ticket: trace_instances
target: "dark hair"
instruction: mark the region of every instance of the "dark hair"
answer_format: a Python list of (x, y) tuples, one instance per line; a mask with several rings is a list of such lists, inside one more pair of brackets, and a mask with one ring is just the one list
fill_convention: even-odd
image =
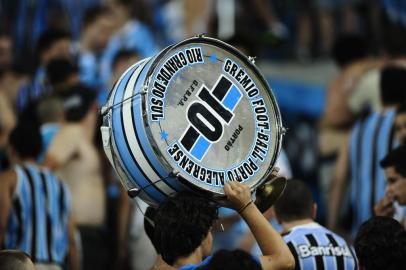
[(49, 82), (51, 85), (55, 85), (63, 83), (72, 75), (78, 73), (78, 68), (73, 62), (68, 59), (64, 58), (59, 58), (57, 59), (51, 60), (46, 66), (46, 70), (47, 78)]
[(391, 65), (383, 68), (381, 72), (380, 86), (380, 90), (381, 100), (383, 104), (387, 104), (391, 105), (398, 104), (402, 103), (406, 101), (406, 86), (404, 82), (406, 77), (406, 68), (399, 66)]
[(399, 222), (389, 217), (376, 216), (363, 223), (359, 229), (355, 239), (354, 245), (359, 264), (367, 270), (377, 270), (383, 269), (388, 270), (403, 269), (406, 264), (406, 231)]
[(251, 255), (246, 252), (242, 250), (220, 250), (215, 253), (207, 264), (200, 267), (196, 270), (261, 270), (262, 268), (258, 261), (255, 260)]
[(401, 57), (406, 55), (406, 30), (402, 23), (398, 22), (393, 22), (390, 17), (385, 12), (382, 17), (382, 23), (383, 27), (382, 36), (383, 47), (386, 53), (390, 56), (394, 58)]
[(96, 94), (94, 90), (85, 86), (81, 84), (77, 84), (67, 89), (66, 91), (58, 93), (58, 95), (61, 99), (64, 107), (64, 111), (65, 119), (69, 122), (78, 122), (82, 120), (87, 114), (94, 103), (96, 98)]
[(57, 42), (62, 39), (71, 39), (70, 34), (66, 31), (55, 29), (48, 29), (41, 35), (37, 43), (37, 54), (39, 58), (44, 52), (50, 48)]
[(275, 204), (275, 211), (278, 217), (287, 222), (308, 218), (312, 218), (314, 200), (310, 189), (306, 186), (304, 182), (297, 180), (288, 180), (285, 190), (281, 196)]
[(19, 123), (11, 132), (9, 138), (9, 142), (12, 147), (17, 153), (19, 157), (24, 158), (31, 158), (36, 159), (39, 155), (41, 151), (42, 145), (42, 138), (38, 126), (32, 124), (26, 123)]
[(154, 236), (155, 218), (155, 217), (157, 210), (154, 208), (150, 206), (149, 205), (144, 214), (144, 229), (147, 235), (158, 254), (160, 254), (159, 249), (158, 251), (159, 245), (160, 244), (155, 242)]
[(172, 197), (170, 197), (159, 207), (155, 216), (155, 222), (154, 241), (159, 245), (158, 249), (160, 252), (164, 261), (172, 266), (176, 260), (181, 257), (190, 255), (193, 251), (201, 245), (206, 236), (207, 236), (214, 221), (218, 216), (217, 211), (217, 207), (207, 199), (190, 193), (180, 193)]
[(332, 56), (334, 60), (338, 65), (342, 67), (352, 63), (357, 60), (365, 58), (368, 54), (368, 47), (365, 38), (359, 35), (355, 34), (343, 34), (338, 37), (335, 41), (333, 45), (332, 52)]
[(132, 49), (131, 50), (127, 49), (120, 49), (115, 55), (113, 60), (112, 65), (114, 68), (117, 64), (117, 63), (123, 59), (126, 59), (133, 56), (137, 56), (139, 55), (138, 52)]
[(397, 108), (396, 113), (397, 115), (403, 113), (405, 113), (406, 111), (406, 102), (404, 102)]
[(97, 7), (92, 7), (86, 10), (83, 19), (83, 28), (87, 27), (88, 26), (93, 23), (101, 17), (107, 15), (109, 15), (110, 11), (111, 10), (107, 7), (103, 6), (95, 6)]
[(25, 270), (24, 266), (28, 261), (29, 263), (30, 259), (29, 255), (24, 252), (17, 250), (0, 250), (0, 270)]
[(394, 166), (397, 173), (398, 173), (404, 177), (406, 177), (406, 146), (402, 145), (391, 151), (380, 161), (380, 164), (382, 168), (386, 168), (392, 166)]

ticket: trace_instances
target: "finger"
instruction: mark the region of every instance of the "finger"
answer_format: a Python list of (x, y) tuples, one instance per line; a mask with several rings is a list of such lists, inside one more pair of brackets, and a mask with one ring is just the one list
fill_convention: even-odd
[(393, 216), (395, 214), (395, 210), (393, 209), (387, 209), (384, 211), (382, 211), (383, 215), (386, 216)]
[(230, 182), (226, 182), (224, 186), (224, 191), (227, 196), (232, 190), (231, 187)]
[(383, 201), (382, 202), (382, 207), (385, 208), (392, 206), (393, 203), (392, 200), (386, 197), (385, 197)]
[(393, 206), (391, 205), (384, 207), (382, 209), (383, 212), (394, 212), (395, 210)]
[(233, 190), (237, 188), (238, 186), (236, 181), (232, 181), (230, 182), (229, 182), (231, 187)]
[(233, 181), (235, 184), (235, 186), (240, 188), (243, 187), (243, 183), (242, 185), (241, 183), (237, 181)]
[(246, 185), (242, 184), (241, 185), (242, 189), (245, 191), (249, 191), (250, 189), (250, 187)]

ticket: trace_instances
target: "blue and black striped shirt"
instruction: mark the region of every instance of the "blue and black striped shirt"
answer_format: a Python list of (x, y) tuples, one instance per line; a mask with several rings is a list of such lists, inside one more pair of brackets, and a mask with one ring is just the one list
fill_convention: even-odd
[(373, 206), (384, 196), (386, 185), (384, 171), (378, 164), (395, 145), (394, 139), (393, 126), (395, 115), (395, 110), (388, 110), (381, 113), (373, 113), (356, 123), (351, 133), (350, 142), (350, 165), (351, 193), (351, 204), (353, 212), (352, 233), (355, 234), (361, 224), (373, 215)]
[(308, 270), (312, 269), (323, 270), (349, 270), (358, 269), (357, 261), (354, 253), (350, 246), (348, 246), (345, 240), (327, 229), (316, 223), (310, 223), (308, 224), (296, 226), (287, 233), (283, 234), (283, 238), (295, 258), (295, 269)]
[(21, 250), (29, 254), (34, 262), (62, 264), (64, 262), (68, 249), (68, 225), (70, 213), (70, 194), (65, 184), (58, 180), (56, 176), (48, 170), (31, 164), (26, 164), (22, 166), (16, 166), (15, 169), (17, 176), (17, 185), (12, 200), (12, 207), (8, 221), (8, 226), (4, 241), (4, 248)]

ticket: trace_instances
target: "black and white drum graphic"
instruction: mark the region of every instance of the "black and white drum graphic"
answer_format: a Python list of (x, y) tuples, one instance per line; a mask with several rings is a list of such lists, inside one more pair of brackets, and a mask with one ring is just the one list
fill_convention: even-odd
[(187, 189), (209, 192), (215, 196), (223, 194), (223, 186), (226, 181), (238, 181), (250, 186), (252, 190), (261, 185), (272, 168), (280, 151), (282, 128), (280, 113), (272, 93), (265, 80), (251, 61), (234, 48), (216, 39), (201, 37), (196, 37), (169, 47), (155, 57), (143, 60), (127, 70), (116, 84), (104, 109), (104, 124), (102, 131), (106, 153), (127, 189), (138, 189), (142, 198), (151, 203), (160, 203), (170, 194)]

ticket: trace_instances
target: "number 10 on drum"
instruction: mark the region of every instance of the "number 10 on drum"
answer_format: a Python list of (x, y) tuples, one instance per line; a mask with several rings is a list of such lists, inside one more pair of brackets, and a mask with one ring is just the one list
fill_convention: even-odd
[(224, 76), (222, 74), (210, 92), (204, 84), (196, 95), (201, 99), (190, 104), (187, 110), (187, 117), (190, 124), (182, 136), (180, 142), (185, 149), (193, 156), (200, 161), (212, 144), (220, 140), (224, 132), (224, 126), (230, 124), (234, 116), (233, 111), (238, 104), (242, 97), (242, 95), (238, 88), (228, 79)]

